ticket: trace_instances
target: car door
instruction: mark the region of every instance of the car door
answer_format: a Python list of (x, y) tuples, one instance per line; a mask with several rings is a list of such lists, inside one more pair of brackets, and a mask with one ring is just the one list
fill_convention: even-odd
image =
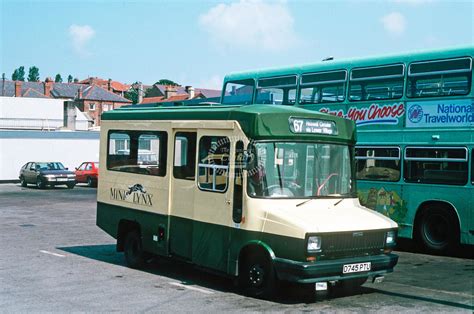
[(83, 163), (77, 168), (76, 173), (76, 181), (79, 182), (85, 182), (85, 177), (84, 173), (87, 163)]
[(36, 173), (35, 166), (36, 168), (36, 163), (32, 162), (29, 166), (25, 171), (25, 179), (27, 182), (28, 183), (35, 183), (36, 181)]

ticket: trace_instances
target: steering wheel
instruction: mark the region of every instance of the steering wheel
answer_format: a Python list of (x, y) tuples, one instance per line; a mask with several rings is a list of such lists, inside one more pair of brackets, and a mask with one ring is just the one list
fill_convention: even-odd
[(264, 191), (266, 193), (263, 193), (270, 196), (272, 195), (271, 192), (272, 190), (276, 190), (280, 192), (278, 195), (286, 196), (289, 197), (293, 197), (294, 195), (293, 191), (289, 188), (285, 187), (281, 187), (280, 185), (274, 184), (276, 185), (271, 185), (265, 188)]
[(326, 177), (322, 184), (318, 187), (317, 191), (316, 196), (320, 196), (321, 191), (323, 187), (327, 184), (332, 177), (335, 177), (340, 175), (337, 173), (332, 173)]

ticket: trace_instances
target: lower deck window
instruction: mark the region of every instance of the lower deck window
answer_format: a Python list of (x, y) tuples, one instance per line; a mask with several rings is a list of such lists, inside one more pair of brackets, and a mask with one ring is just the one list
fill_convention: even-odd
[(399, 181), (401, 172), (400, 149), (397, 147), (357, 147), (356, 152), (357, 180), (391, 181), (394, 182)]
[(462, 185), (467, 184), (468, 174), (467, 148), (406, 148), (405, 153), (405, 162), (404, 179), (408, 182), (431, 184)]

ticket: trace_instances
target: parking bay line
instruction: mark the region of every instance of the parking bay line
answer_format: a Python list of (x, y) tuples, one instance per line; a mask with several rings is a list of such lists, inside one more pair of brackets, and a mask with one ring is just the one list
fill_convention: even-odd
[(58, 257), (67, 257), (64, 255), (60, 254), (51, 252), (44, 250), (43, 250), (38, 251), (45, 254), (52, 255)]
[(199, 288), (198, 288), (191, 286), (186, 285), (176, 282), (169, 282), (170, 285), (172, 285), (176, 286), (190, 290), (191, 290), (199, 292), (206, 294), (214, 294), (214, 292)]

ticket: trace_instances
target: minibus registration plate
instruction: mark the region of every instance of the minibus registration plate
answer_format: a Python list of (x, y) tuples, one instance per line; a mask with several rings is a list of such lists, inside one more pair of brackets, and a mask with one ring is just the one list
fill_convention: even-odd
[(349, 273), (360, 272), (370, 271), (371, 269), (371, 262), (367, 262), (363, 263), (349, 264), (343, 265), (343, 274)]

